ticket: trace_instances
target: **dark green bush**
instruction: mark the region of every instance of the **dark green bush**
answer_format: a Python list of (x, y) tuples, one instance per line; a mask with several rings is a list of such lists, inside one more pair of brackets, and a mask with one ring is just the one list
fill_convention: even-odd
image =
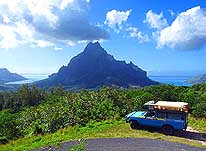
[(10, 110), (5, 110), (0, 112), (0, 144), (3, 143), (4, 143), (12, 139), (14, 139), (20, 136), (20, 133), (18, 129), (18, 126), (16, 118), (17, 118), (17, 115), (13, 114)]

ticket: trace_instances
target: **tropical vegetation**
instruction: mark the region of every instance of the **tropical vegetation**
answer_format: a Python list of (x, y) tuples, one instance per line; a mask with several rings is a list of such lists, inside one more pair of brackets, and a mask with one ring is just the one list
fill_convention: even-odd
[(88, 126), (88, 123), (105, 121), (106, 120), (112, 120), (117, 121), (122, 118), (127, 114), (135, 110), (142, 110), (143, 104), (151, 100), (157, 100), (180, 101), (188, 102), (190, 105), (190, 113), (192, 119), (201, 118), (203, 122), (206, 121), (206, 84), (198, 84), (191, 87), (164, 85), (151, 86), (140, 88), (130, 89), (116, 88), (102, 87), (101, 89), (95, 90), (65, 91), (60, 85), (58, 88), (52, 88), (48, 91), (31, 86), (24, 85), (16, 91), (6, 92), (0, 92), (0, 141), (3, 145), (19, 138), (49, 134), (54, 133), (60, 129), (77, 126), (81, 127)]

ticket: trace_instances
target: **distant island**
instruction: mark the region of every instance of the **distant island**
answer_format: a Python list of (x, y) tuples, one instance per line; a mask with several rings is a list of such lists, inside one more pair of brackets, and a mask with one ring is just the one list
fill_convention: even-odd
[(195, 84), (206, 83), (206, 74), (202, 74), (191, 78), (186, 81), (186, 83), (191, 84)]
[(0, 68), (0, 84), (5, 84), (5, 83), (18, 81), (27, 80), (26, 78), (18, 74), (9, 72), (6, 68)]
[(147, 77), (147, 73), (131, 62), (128, 64), (124, 61), (119, 61), (105, 51), (98, 42), (92, 43), (91, 41), (86, 47), (83, 52), (72, 58), (70, 62), (67, 66), (62, 66), (57, 73), (50, 75), (49, 78), (33, 83), (39, 87), (48, 88), (54, 86), (62, 85), (64, 88), (68, 89), (97, 88), (103, 86), (125, 87), (123, 88), (155, 85), (160, 84), (152, 80)]

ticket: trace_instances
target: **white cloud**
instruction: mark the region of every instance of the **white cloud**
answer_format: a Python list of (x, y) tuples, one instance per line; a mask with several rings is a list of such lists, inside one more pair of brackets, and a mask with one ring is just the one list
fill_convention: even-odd
[(4, 48), (7, 49), (11, 48), (16, 47), (22, 42), (18, 40), (17, 40), (15, 32), (16, 32), (16, 29), (12, 27), (4, 25), (0, 25), (0, 48)]
[(72, 4), (74, 0), (62, 0), (61, 4), (60, 5), (60, 9), (62, 10), (66, 8), (68, 6), (66, 5)]
[(56, 24), (58, 20), (58, 16), (52, 11), (52, 8), (58, 4), (50, 0), (25, 0), (21, 2), (24, 3), (25, 3), (26, 7), (34, 18), (33, 17), (34, 21), (35, 22), (39, 22), (43, 20), (46, 20), (49, 24), (52, 27), (56, 25), (54, 24)]
[(78, 40), (78, 44), (85, 44), (89, 42), (86, 40), (80, 40), (79, 42)]
[(22, 39), (27, 40), (32, 39), (34, 35), (35, 31), (34, 27), (33, 27), (22, 21), (20, 22), (16, 22), (14, 27), (15, 29), (15, 31), (18, 37), (19, 35)]
[(179, 14), (174, 21), (173, 21), (171, 25), (161, 30), (159, 35), (157, 47), (161, 48), (162, 47), (166, 46), (177, 49), (188, 50), (198, 49), (203, 47), (206, 46), (206, 12), (198, 6), (197, 6)]
[(96, 43), (94, 42), (104, 43), (106, 41), (103, 39), (99, 39), (101, 40), (94, 40), (91, 42)]
[(0, 48), (4, 48), (7, 49), (17, 47), (19, 45), (25, 44), (32, 41), (33, 39), (34, 29), (26, 24), (27, 23), (21, 22), (17, 22), (12, 25), (13, 26), (5, 24), (0, 24)]
[(176, 14), (173, 12), (174, 11), (170, 9), (168, 10), (171, 16), (174, 16)]
[(58, 51), (63, 49), (64, 48), (58, 47), (56, 47), (55, 45), (54, 50)]
[(55, 45), (51, 42), (43, 40), (32, 40), (31, 42), (35, 43), (33, 44), (36, 45), (41, 48), (48, 47), (50, 47), (54, 46), (55, 48)]
[(157, 14), (155, 13), (151, 10), (149, 10), (146, 14), (146, 19), (144, 20), (144, 24), (145, 23), (149, 24), (151, 28), (158, 29), (158, 30), (163, 28), (167, 26), (168, 25), (167, 20), (163, 17), (163, 13)]
[(11, 21), (10, 20), (8, 17), (9, 16), (3, 15), (2, 14), (3, 19), (3, 23), (7, 24)]
[(76, 42), (70, 40), (66, 43), (70, 46), (75, 46), (76, 44)]
[(109, 27), (114, 29), (118, 31), (118, 30), (122, 28), (122, 24), (127, 21), (130, 14), (132, 10), (130, 9), (131, 10), (123, 11), (112, 10), (108, 12), (107, 11), (106, 18), (106, 19), (104, 23), (109, 26)]
[(54, 48), (56, 43), (64, 44), (68, 44), (67, 41), (72, 41), (77, 42), (80, 40), (92, 40), (107, 39), (109, 36), (108, 32), (103, 29), (92, 24), (88, 21), (87, 14), (88, 10), (89, 0), (0, 0), (0, 48), (6, 48), (6, 49), (18, 47), (19, 46), (28, 44), (29, 46), (36, 47), (50, 47)]
[[(52, 13), (51, 8), (51, 7), (55, 4), (50, 2), (52, 1), (47, 0), (43, 1), (37, 0), (18, 0), (14, 1), (10, 0), (3, 0), (1, 1), (0, 2), (0, 13), (5, 14), (2, 16), (3, 20), (0, 24), (0, 48), (4, 48), (6, 49), (18, 47), (18, 46), (31, 43), (29, 44), (32, 46), (37, 46), (42, 47), (51, 46), (50, 42), (45, 41), (47, 40), (36, 39), (35, 37), (37, 33), (35, 27), (31, 22), (27, 21), (28, 18), (32, 19), (33, 22), (37, 24), (42, 23), (49, 24), (49, 26), (52, 26), (56, 24), (58, 20), (58, 17)], [(6, 29), (6, 33), (5, 35), (5, 31)]]
[(147, 42), (149, 41), (149, 39), (147, 35), (142, 33), (138, 28), (134, 27), (129, 27), (125, 30), (128, 31), (131, 38), (137, 38), (140, 43)]

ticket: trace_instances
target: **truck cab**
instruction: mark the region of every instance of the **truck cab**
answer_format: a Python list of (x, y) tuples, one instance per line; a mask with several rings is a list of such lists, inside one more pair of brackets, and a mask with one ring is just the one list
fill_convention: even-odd
[(172, 135), (175, 130), (186, 130), (187, 126), (188, 106), (188, 104), (183, 102), (178, 102), (158, 101), (147, 102), (144, 106), (147, 110), (145, 111), (141, 111), (133, 112), (127, 115), (126, 117), (126, 121), (129, 122), (132, 129), (137, 129), (145, 126), (150, 127), (161, 129), (164, 133), (168, 135)]

